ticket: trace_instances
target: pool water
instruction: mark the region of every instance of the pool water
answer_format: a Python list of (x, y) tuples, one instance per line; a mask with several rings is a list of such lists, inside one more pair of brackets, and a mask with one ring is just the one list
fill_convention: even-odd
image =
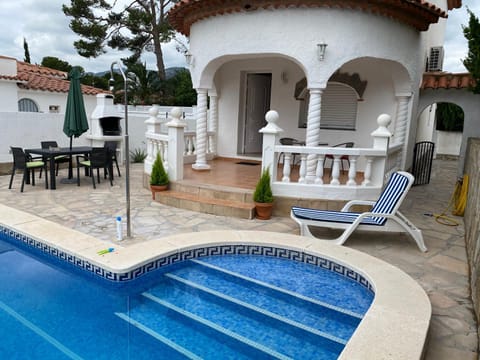
[(204, 257), (169, 266), (120, 288), (68, 270), (60, 265), (38, 260), (7, 242), (0, 241), (0, 359), (206, 359), (336, 359), (373, 301), (373, 293), (358, 283), (329, 271), (307, 264), (274, 257), (238, 255)]

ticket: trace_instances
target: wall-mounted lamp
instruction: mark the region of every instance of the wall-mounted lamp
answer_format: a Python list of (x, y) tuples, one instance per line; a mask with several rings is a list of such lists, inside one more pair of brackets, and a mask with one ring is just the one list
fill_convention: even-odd
[(193, 63), (194, 59), (192, 54), (187, 50), (184, 54), (186, 61), (188, 65), (193, 65)]
[(317, 44), (318, 58), (319, 61), (323, 61), (325, 56), (325, 53), (327, 45), (323, 40), (321, 43)]

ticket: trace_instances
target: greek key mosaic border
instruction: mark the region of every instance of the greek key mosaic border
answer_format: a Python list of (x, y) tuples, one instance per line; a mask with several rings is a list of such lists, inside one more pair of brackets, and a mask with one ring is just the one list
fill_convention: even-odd
[(104, 269), (87, 261), (33, 239), (26, 235), (0, 225), (0, 232), (21, 243), (42, 253), (72, 265), (94, 275), (109, 281), (118, 282), (125, 282), (134, 280), (146, 274), (159, 269), (165, 266), (172, 265), (187, 260), (206, 256), (223, 255), (259, 255), (277, 257), (301, 262), (319, 267), (336, 273), (357, 282), (370, 291), (374, 293), (373, 287), (365, 277), (351, 269), (345, 266), (324, 258), (294, 250), (267, 246), (232, 244), (205, 247), (181, 251), (177, 253), (156, 259), (129, 272), (125, 273), (115, 273)]

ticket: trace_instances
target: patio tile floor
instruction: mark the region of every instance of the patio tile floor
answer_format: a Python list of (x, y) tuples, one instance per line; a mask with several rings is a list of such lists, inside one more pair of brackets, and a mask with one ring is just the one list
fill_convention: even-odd
[[(397, 266), (415, 279), (426, 291), (432, 304), (432, 317), (429, 340), (425, 358), (431, 360), (478, 359), (477, 326), (470, 297), (464, 240), (463, 218), (456, 218), (461, 225), (451, 227), (437, 223), (434, 217), (423, 215), (427, 213), (440, 213), (446, 208), (455, 185), (457, 162), (449, 160), (435, 160), (430, 184), (412, 188), (400, 210), (422, 230), (429, 252), (421, 253), (414, 242), (404, 234), (392, 235), (356, 233), (344, 245), (365, 252)], [(26, 185), (24, 193), (19, 193), (21, 176), (16, 174), (13, 189), (8, 189), (9, 176), (0, 176), (0, 203), (39, 216), (104, 240), (115, 241), (115, 216), (124, 216), (126, 203), (124, 177), (115, 177), (114, 186), (110, 187), (108, 181), (103, 181), (94, 191), (88, 178), (82, 178), (80, 188), (73, 184), (59, 184), (56, 191), (44, 190), (44, 179), (37, 179), (37, 186)], [(133, 164), (130, 171), (132, 239), (122, 241), (122, 246), (147, 241), (161, 241), (162, 237), (173, 234), (209, 230), (259, 230), (298, 234), (298, 226), (289, 218), (275, 217), (268, 221), (247, 220), (204, 214), (168, 207), (153, 201), (149, 190), (142, 187), (143, 164)], [(234, 186), (240, 183), (251, 188), (258, 178), (260, 166), (243, 165), (243, 170), (236, 172), (239, 165), (233, 164), (229, 170), (218, 169), (223, 175), (219, 177), (217, 172), (192, 173), (192, 176), (209, 176), (213, 182), (223, 186)], [(326, 237), (332, 237), (334, 232), (320, 229), (317, 234)], [(64, 169), (58, 177), (67, 176)]]

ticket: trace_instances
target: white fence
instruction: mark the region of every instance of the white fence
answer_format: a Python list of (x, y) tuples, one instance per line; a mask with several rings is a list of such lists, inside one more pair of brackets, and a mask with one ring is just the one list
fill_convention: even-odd
[[(40, 141), (55, 140), (61, 146), (69, 146), (69, 139), (63, 132), (64, 114), (52, 113), (18, 112), (0, 112), (0, 156), (0, 163), (12, 163), (12, 156), (9, 152), (11, 146), (16, 146), (24, 148), (31, 148), (40, 147)], [(129, 106), (128, 118), (129, 122), (129, 144), (130, 150), (140, 149), (146, 152), (147, 148), (147, 142), (145, 136), (145, 122), (149, 117), (149, 110), (152, 106), (132, 107)], [(194, 108), (183, 108), (185, 119), (190, 130), (195, 131), (195, 123), (193, 115)], [(77, 146), (90, 146), (93, 142), (85, 136), (89, 134), (89, 130), (78, 138), (73, 138), (73, 144)], [(172, 107), (158, 107), (159, 110), (158, 117), (160, 121), (166, 122), (166, 117), (171, 111)], [(120, 118), (122, 116), (121, 125), (125, 130), (124, 118), (124, 107), (120, 105), (116, 106)]]

